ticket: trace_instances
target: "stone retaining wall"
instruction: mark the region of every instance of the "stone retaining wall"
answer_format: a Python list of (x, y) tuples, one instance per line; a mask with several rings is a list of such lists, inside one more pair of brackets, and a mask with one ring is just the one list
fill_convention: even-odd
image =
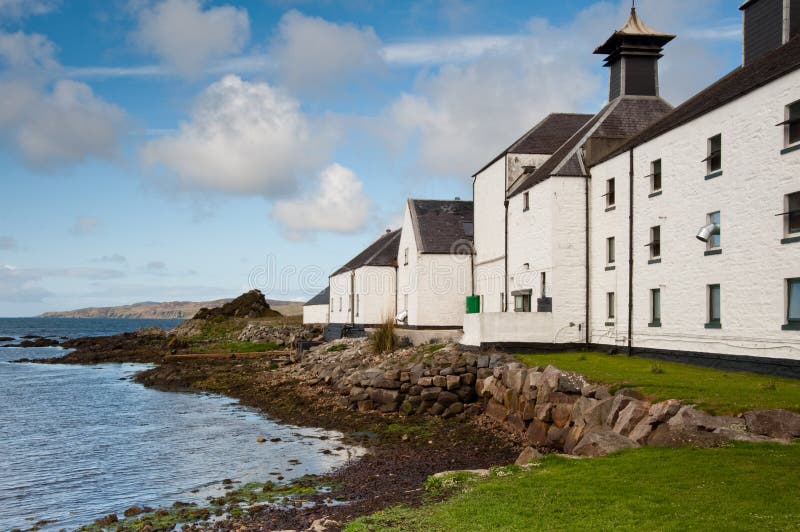
[(618, 450), (646, 445), (669, 446), (715, 446), (731, 441), (785, 441), (800, 436), (800, 414), (779, 410), (749, 412), (740, 417), (713, 416), (675, 400), (651, 403), (634, 390), (624, 389), (612, 394), (608, 387), (590, 383), (582, 375), (562, 371), (555, 367), (529, 368), (506, 355), (463, 352), (453, 345), (431, 352), (425, 348), (408, 348), (384, 355), (371, 355), (367, 340), (348, 340), (316, 347), (299, 357), (288, 371), (308, 384), (332, 386), (341, 395), (340, 406), (360, 411), (399, 412), (405, 415), (424, 414), (448, 417), (485, 414), (534, 446), (581, 456), (601, 456)]

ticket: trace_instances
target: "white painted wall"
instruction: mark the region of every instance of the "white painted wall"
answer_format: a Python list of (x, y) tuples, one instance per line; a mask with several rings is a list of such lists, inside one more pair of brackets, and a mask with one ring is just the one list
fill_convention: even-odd
[(476, 176), (473, 201), (474, 205), (474, 227), (475, 265), (474, 269), (475, 281), (475, 294), (482, 297), (482, 312), (500, 312), (502, 308), (502, 294), (504, 290), (505, 216), (504, 211), (506, 172), (506, 159), (504, 156)]
[(553, 343), (553, 313), (523, 313), (507, 312), (505, 313), (493, 313), (467, 314), (464, 318), (464, 335), (460, 343), (469, 346), (479, 346), (483, 343), (517, 342), (522, 343)]
[[(461, 327), (465, 311), (466, 297), (471, 294), (471, 263), (469, 255), (431, 254), (419, 253), (408, 204), (406, 206), (398, 254), (398, 286), (397, 305), (398, 313), (404, 310), (408, 311), (407, 325), (417, 327)], [(405, 252), (408, 248), (408, 265), (405, 264)], [(404, 306), (407, 298), (408, 307)]]
[[(352, 321), (357, 324), (373, 325), (381, 323), (386, 319), (394, 316), (395, 294), (395, 268), (388, 266), (364, 266), (352, 272), (344, 272), (330, 278), (330, 292), (332, 300), (332, 305), (329, 318), (331, 323), (348, 323)], [(351, 304), (355, 312), (351, 316)]]
[[(651, 141), (634, 150), (634, 199), (635, 205), (634, 260), (634, 346), (641, 347), (800, 359), (800, 331), (782, 331), (786, 313), (785, 278), (800, 277), (800, 243), (780, 244), (784, 234), (783, 218), (775, 215), (784, 212), (784, 194), (800, 191), (800, 151), (780, 155), (785, 143), (783, 129), (774, 125), (784, 120), (784, 106), (800, 99), (800, 72), (795, 72)], [(617, 210), (607, 214), (602, 207), (593, 209), (592, 220), (593, 341), (612, 344), (625, 338), (624, 328), (606, 327), (600, 313), (604, 292), (614, 288), (618, 295), (618, 320), (626, 320), (628, 177), (628, 153), (592, 168), (592, 200), (603, 194), (606, 177), (617, 177)], [(722, 255), (704, 256), (705, 245), (694, 237), (706, 220), (706, 213), (721, 210)], [(706, 329), (707, 314), (706, 285), (720, 283), (722, 291), (722, 329)], [(722, 132), (722, 176), (706, 181), (706, 139)], [(662, 233), (662, 263), (648, 265), (649, 226), (660, 225)], [(662, 327), (648, 328), (650, 288), (662, 289)], [(662, 159), (663, 194), (650, 198), (649, 175), (651, 160)], [(605, 237), (614, 235), (617, 239), (617, 271), (606, 272), (603, 255)]]
[[(551, 340), (557, 343), (582, 342), (585, 319), (585, 196), (585, 180), (579, 177), (552, 177), (529, 190), (529, 210), (525, 211), (522, 192), (511, 198), (509, 205), (509, 292), (532, 289), (532, 312), (536, 312), (536, 299), (551, 296), (553, 303)], [(541, 275), (546, 272), (547, 295), (542, 293)], [(513, 311), (513, 297), (509, 302), (509, 309)]]
[(329, 324), (328, 316), (329, 304), (325, 304), (323, 305), (307, 305), (303, 307), (303, 324)]

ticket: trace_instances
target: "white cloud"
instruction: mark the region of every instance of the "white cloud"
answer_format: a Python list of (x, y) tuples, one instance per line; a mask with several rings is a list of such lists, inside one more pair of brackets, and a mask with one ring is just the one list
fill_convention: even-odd
[(184, 76), (193, 77), (199, 75), (210, 59), (237, 53), (242, 50), (249, 38), (249, 19), (246, 9), (240, 9), (227, 5), (204, 10), (199, 0), (166, 0), (150, 8), (142, 9), (139, 15), (139, 26), (134, 37), (143, 48), (154, 53), (165, 62), (173, 66)]
[(306, 91), (318, 91), (343, 82), (352, 82), (357, 73), (379, 69), (383, 63), (380, 54), (381, 42), (371, 27), (362, 28), (349, 24), (336, 24), (317, 17), (308, 17), (296, 11), (290, 11), (283, 16), (279, 24), (278, 32), (270, 51), (277, 61), (278, 72), (283, 82), (292, 89)]
[(90, 157), (112, 158), (116, 156), (119, 138), (127, 125), (126, 112), (96, 96), (87, 84), (59, 78), (63, 71), (55, 58), (55, 46), (42, 35), (0, 32), (0, 63), (6, 67), (0, 81), (0, 141), (30, 167), (41, 170), (61, 169), (65, 165), (82, 162)]
[(301, 197), (279, 201), (274, 205), (272, 216), (284, 226), (287, 236), (293, 239), (299, 239), (310, 233), (321, 231), (344, 233), (356, 232), (364, 227), (368, 219), (372, 206), (371, 202), (364, 192), (363, 184), (351, 170), (338, 164), (333, 164), (320, 173), (316, 181)]
[(5, 236), (0, 236), (0, 250), (13, 250), (18, 248), (18, 242), (13, 237)]
[(79, 216), (75, 221), (72, 228), (73, 234), (81, 236), (87, 235), (96, 232), (101, 222), (96, 217), (86, 216)]
[[(530, 19), (525, 34), (469, 36), (394, 44), (386, 47), (383, 53), (386, 61), (400, 65), (432, 65), (419, 76), (413, 89), (397, 97), (378, 124), (378, 130), (392, 147), (401, 146), (417, 150), (417, 170), (428, 175), (470, 175), (549, 112), (597, 112), (606, 99), (608, 72), (600, 67), (602, 58), (591, 52), (626, 21), (630, 8), (629, 2), (608, 3), (598, 2), (586, 8), (567, 24), (555, 26), (542, 19)], [(709, 38), (730, 39), (730, 28), (725, 24), (720, 31), (713, 34), (705, 32), (670, 43), (661, 62), (662, 96), (675, 105), (719, 77), (727, 69), (708, 42)], [(710, 15), (719, 0), (711, 0), (701, 6), (689, 0), (662, 1), (643, 0), (638, 10), (644, 21), (662, 31), (691, 34), (691, 28)]]
[(20, 303), (29, 302), (39, 302), (46, 298), (55, 295), (40, 284), (48, 278), (69, 278), (96, 281), (102, 281), (121, 278), (126, 275), (118, 270), (79, 267), (75, 268), (20, 268), (6, 264), (0, 264), (0, 301)]
[(41, 15), (52, 11), (58, 7), (60, 0), (0, 0), (0, 17), (5, 18), (18, 18), (30, 15)]
[(196, 102), (189, 121), (182, 123), (178, 134), (165, 136), (148, 142), (142, 150), (142, 160), (147, 166), (161, 165), (173, 173), (179, 186), (186, 189), (196, 188), (220, 191), (233, 194), (274, 196), (285, 194), (295, 189), (297, 177), (315, 166), (329, 152), (329, 141), (319, 127), (313, 127), (302, 113), (297, 101), (266, 83), (249, 83), (235, 76), (228, 76), (206, 88)]

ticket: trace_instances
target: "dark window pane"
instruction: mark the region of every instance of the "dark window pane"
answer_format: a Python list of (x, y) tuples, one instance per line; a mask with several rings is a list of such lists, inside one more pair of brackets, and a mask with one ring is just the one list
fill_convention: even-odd
[(611, 264), (615, 263), (615, 241), (614, 237), (612, 237), (607, 239), (607, 264)]
[(793, 233), (800, 232), (800, 192), (799, 192), (788, 195), (788, 232)]
[(662, 186), (661, 181), (662, 181), (661, 166), (661, 159), (653, 162), (652, 173), (652, 190), (655, 191), (661, 190)]
[(611, 179), (607, 181), (607, 197), (606, 195), (607, 202), (607, 206), (611, 206), (615, 205), (615, 179)]
[(652, 292), (652, 318), (653, 322), (660, 322), (661, 317), (660, 308), (660, 289), (653, 289)]
[(791, 322), (800, 322), (800, 279), (794, 279), (789, 281), (788, 292), (788, 320)]
[(608, 319), (615, 319), (615, 293), (607, 293), (607, 311)]
[[(721, 246), (721, 234), (714, 234), (709, 238), (708, 245), (709, 248), (717, 248)], [(713, 223), (719, 225), (721, 221), (720, 212), (717, 212), (709, 214), (709, 223)]]
[(714, 323), (721, 322), (720, 293), (720, 285), (711, 285), (709, 288), (709, 321)]
[(717, 171), (721, 169), (721, 158), (722, 154), (721, 135), (718, 135), (709, 139), (709, 148), (708, 169), (709, 173)]
[(651, 258), (656, 258), (661, 256), (660, 241), (660, 226), (651, 228), (651, 247), (650, 245), (651, 253)]
[(789, 131), (789, 143), (792, 144), (800, 141), (800, 101), (789, 106), (789, 120), (793, 122), (799, 121), (795, 123), (790, 123), (788, 127)]

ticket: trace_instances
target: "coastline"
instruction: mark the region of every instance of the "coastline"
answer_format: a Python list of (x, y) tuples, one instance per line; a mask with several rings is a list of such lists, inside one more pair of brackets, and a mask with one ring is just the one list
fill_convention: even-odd
[[(422, 488), (429, 475), (447, 470), (484, 468), (513, 462), (520, 449), (503, 434), (470, 419), (448, 420), (421, 415), (405, 417), (395, 413), (360, 412), (341, 408), (336, 391), (324, 386), (309, 386), (274, 364), (271, 358), (247, 358), (232, 356), (213, 358), (201, 357), (183, 358), (170, 356), (183, 350), (171, 335), (146, 330), (135, 333), (73, 340), (66, 345), (77, 350), (62, 357), (29, 362), (84, 364), (107, 362), (147, 362), (157, 366), (136, 374), (134, 380), (142, 385), (164, 391), (190, 392), (210, 392), (233, 398), (278, 422), (338, 431), (345, 435), (345, 441), (369, 449), (365, 455), (316, 480), (317, 485), (333, 486), (329, 492), (303, 495), (303, 500), (309, 503), (299, 508), (283, 505), (259, 505), (242, 515), (214, 522), (214, 528), (223, 530), (262, 529), (306, 529), (316, 520), (324, 518), (343, 524), (357, 517), (399, 504), (414, 506), (430, 499)], [(347, 502), (331, 506), (324, 503), (331, 500)], [(185, 528), (203, 529), (203, 522)]]

